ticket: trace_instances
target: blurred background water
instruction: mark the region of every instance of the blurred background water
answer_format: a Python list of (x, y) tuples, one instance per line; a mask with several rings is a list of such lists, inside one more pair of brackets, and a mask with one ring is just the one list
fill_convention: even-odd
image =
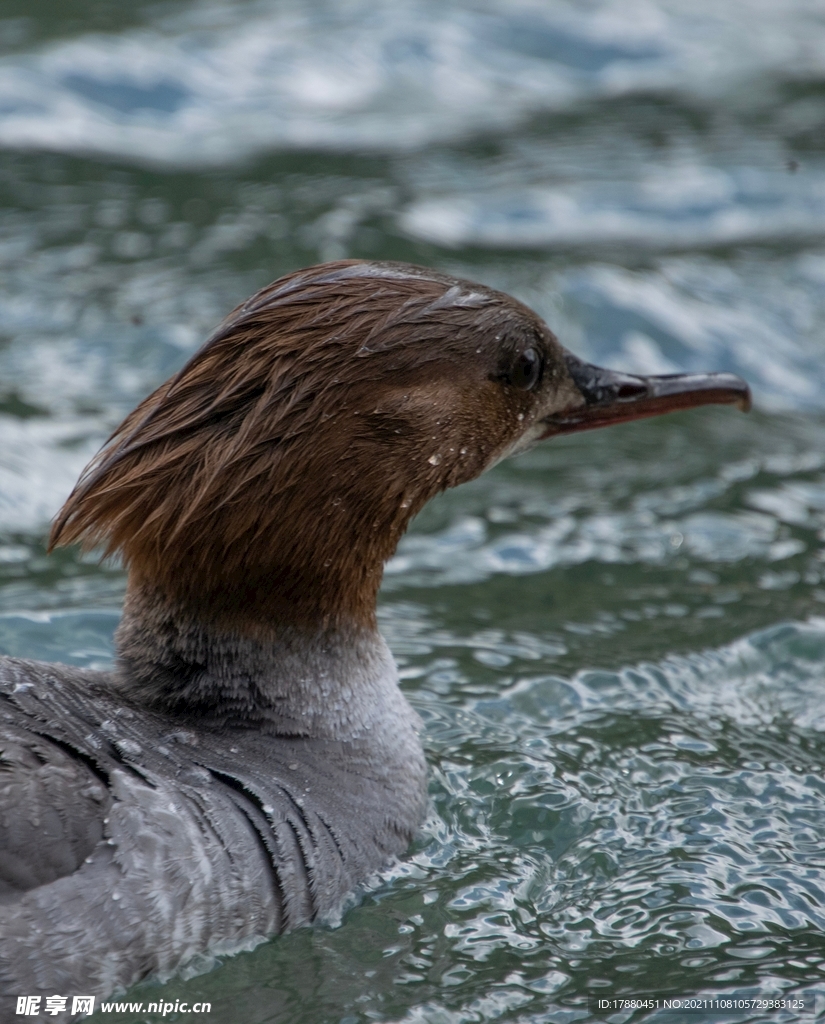
[[(797, 1020), (825, 1010), (825, 8), (820, 0), (272, 0), (143, 2), (3, 0), (0, 36), (0, 651), (94, 666), (109, 664), (124, 574), (67, 550), (44, 556), (46, 526), (87, 460), (129, 407), (176, 369), (232, 304), (296, 266), (346, 256), (422, 262), (508, 290), (541, 312), (571, 350), (605, 365), (634, 371), (735, 370), (752, 382), (757, 406), (750, 417), (714, 408), (555, 441), (436, 501), (421, 515), (388, 568), (381, 600), (381, 622), (401, 667), (406, 692), (425, 720), (433, 810), (409, 857), (345, 912), (340, 925), (300, 929), (204, 973), (139, 987), (134, 999), (210, 999), (214, 1024), (452, 1024), (594, 1020), (588, 996), (769, 996), (806, 1002), (769, 1019)], [(767, 1015), (710, 1012), (682, 1020), (763, 1020)]]

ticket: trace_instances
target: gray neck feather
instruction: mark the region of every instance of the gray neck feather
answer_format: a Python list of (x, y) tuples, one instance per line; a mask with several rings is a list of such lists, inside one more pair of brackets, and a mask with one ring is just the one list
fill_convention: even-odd
[(360, 629), (312, 632), (289, 626), (275, 627), (266, 643), (209, 628), (193, 620), (187, 610), (170, 603), (160, 592), (144, 588), (130, 588), (116, 637), (119, 658), (115, 675), (124, 694), (144, 707), (197, 720), (203, 726), (251, 726), (275, 735), (341, 740), (378, 739), (384, 731), (389, 742), (404, 726), (416, 728), (417, 718), (399, 690), (396, 666), (386, 643), (376, 630)]

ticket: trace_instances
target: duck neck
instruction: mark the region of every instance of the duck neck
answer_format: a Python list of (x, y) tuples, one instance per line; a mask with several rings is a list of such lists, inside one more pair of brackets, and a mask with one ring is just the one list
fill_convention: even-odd
[(241, 726), (261, 729), (276, 735), (344, 740), (370, 737), (381, 719), (412, 716), (397, 686), (397, 670), (387, 645), (374, 625), (312, 626), (268, 623), (251, 631), (200, 617), (189, 604), (171, 599), (150, 583), (130, 581), (123, 616), (115, 637), (118, 656), (116, 678), (125, 695), (145, 707), (210, 728)]

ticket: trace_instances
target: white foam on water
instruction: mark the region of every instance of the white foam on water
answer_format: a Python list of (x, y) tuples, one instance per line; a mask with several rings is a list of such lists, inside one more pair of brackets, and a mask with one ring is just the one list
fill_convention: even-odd
[(588, 359), (631, 373), (659, 373), (712, 370), (737, 372), (747, 379), (762, 407), (778, 411), (820, 408), (825, 381), (818, 340), (822, 325), (817, 286), (789, 285), (790, 274), (770, 263), (720, 268), (718, 264), (676, 259), (666, 260), (654, 270), (635, 271), (600, 263), (562, 275), (558, 285), (588, 323), (586, 344)]
[[(732, 107), (760, 105), (772, 91), (769, 82), (820, 74), (825, 65), (825, 34), (821, 30), (821, 6), (813, 0), (788, 0), (784, 3), (730, 0), (722, 6), (709, 0), (601, 0), (588, 5), (527, 0), (507, 5), (491, 0), (466, 8), (423, 0), (394, 0), (378, 4), (344, 0), (332, 9), (320, 4), (195, 5), (181, 17), (110, 35), (85, 35), (0, 61), (0, 145), (106, 155), (178, 165), (231, 163), (267, 149), (290, 147), (403, 150), (488, 129), (511, 126), (535, 112), (566, 109), (583, 100), (648, 90), (676, 90), (707, 99), (724, 95)], [(736, 227), (722, 224), (717, 231), (730, 234)]]
[(558, 246), (627, 246), (672, 250), (818, 238), (825, 229), (825, 177), (820, 172), (792, 178), (784, 170), (762, 171), (751, 168), (724, 170), (705, 165), (680, 163), (670, 166), (641, 166), (638, 180), (625, 182), (577, 181), (554, 187), (513, 187), (505, 191), (424, 198), (409, 205), (399, 216), (399, 226), (406, 234), (448, 247), (543, 248)]
[(737, 563), (749, 558), (779, 563), (805, 550), (804, 541), (784, 541), (777, 518), (764, 512), (700, 510), (680, 517), (654, 516), (648, 508), (641, 507), (626, 511), (614, 511), (580, 515), (563, 515), (531, 530), (491, 536), (481, 519), (466, 516), (438, 534), (412, 534), (402, 540), (397, 553), (387, 564), (384, 588), (389, 593), (401, 587), (440, 586), (473, 583), (501, 574), (512, 576), (528, 575), (585, 563), (667, 565), (679, 549), (701, 563)]
[(67, 420), (36, 418), (21, 420), (13, 416), (0, 415), (0, 532), (27, 532), (38, 528), (43, 529), (57, 512), (73, 487), (82, 470), (97, 449), (101, 423), (90, 418), (85, 422), (78, 418)]

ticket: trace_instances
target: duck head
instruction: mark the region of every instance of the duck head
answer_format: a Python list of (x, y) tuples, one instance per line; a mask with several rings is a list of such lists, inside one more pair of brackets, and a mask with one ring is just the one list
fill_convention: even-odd
[(638, 377), (593, 367), (567, 352), (536, 313), (502, 292), (407, 264), (342, 261), (300, 270), (268, 286), (235, 309), (177, 375), (160, 387), (126, 418), (84, 473), (53, 525), (51, 545), (78, 541), (121, 554), (130, 572), (130, 588), (148, 585), (198, 618), (249, 634), (265, 634), (270, 622), (309, 627), (374, 626), (375, 601), (384, 565), (412, 517), (437, 493), (472, 479), (503, 458), (525, 451), (545, 438), (710, 403), (749, 405), (748, 385), (730, 373)]

